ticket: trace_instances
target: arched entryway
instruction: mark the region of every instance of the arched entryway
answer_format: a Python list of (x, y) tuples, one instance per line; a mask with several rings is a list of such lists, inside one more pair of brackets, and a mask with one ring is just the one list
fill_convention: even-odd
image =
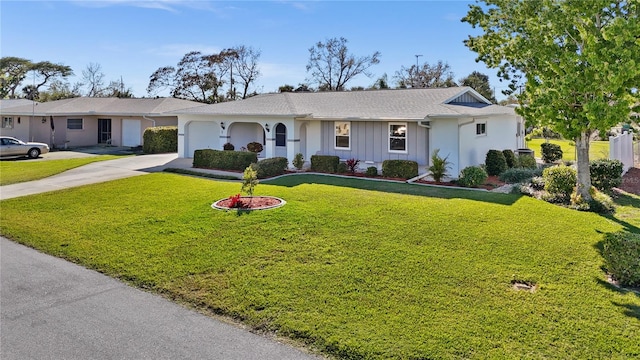
[(285, 125), (279, 122), (275, 127), (274, 131), (275, 143), (275, 157), (287, 157), (287, 130)]

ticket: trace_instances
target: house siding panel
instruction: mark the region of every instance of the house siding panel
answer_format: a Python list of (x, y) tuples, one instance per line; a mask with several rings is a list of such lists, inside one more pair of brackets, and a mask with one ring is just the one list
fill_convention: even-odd
[(322, 130), (322, 147), (320, 153), (324, 155), (331, 155), (338, 156), (342, 159), (356, 158), (362, 161), (368, 161), (377, 163), (381, 163), (385, 160), (394, 159), (417, 161), (421, 166), (427, 164), (427, 129), (420, 127), (414, 122), (407, 122), (407, 153), (394, 153), (388, 151), (388, 130), (389, 122), (385, 121), (351, 121), (351, 135), (350, 144), (351, 150), (341, 150), (335, 149), (334, 142), (334, 121), (323, 121), (321, 126)]

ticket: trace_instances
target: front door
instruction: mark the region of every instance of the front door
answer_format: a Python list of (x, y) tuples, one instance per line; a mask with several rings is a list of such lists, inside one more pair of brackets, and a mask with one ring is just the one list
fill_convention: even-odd
[(111, 119), (98, 119), (98, 143), (101, 144), (111, 144)]

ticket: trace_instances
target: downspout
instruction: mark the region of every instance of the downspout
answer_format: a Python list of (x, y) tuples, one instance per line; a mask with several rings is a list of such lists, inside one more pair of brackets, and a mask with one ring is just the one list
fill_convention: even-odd
[[(424, 128), (429, 129), (431, 128), (431, 122), (432, 121), (428, 120), (429, 116), (425, 116), (424, 120), (417, 121), (417, 125)], [(407, 180), (407, 183), (412, 183), (421, 179), (429, 175), (428, 171), (415, 177)], [(427, 149), (427, 158), (429, 153), (430, 155), (430, 149)]]
[(475, 123), (476, 119), (473, 117), (470, 118), (472, 119), (468, 121), (463, 123), (458, 123), (458, 162), (457, 160), (458, 173), (456, 176), (459, 174), (462, 169), (460, 168), (461, 156), (461, 140), (460, 136), (461, 132), (461, 127)]

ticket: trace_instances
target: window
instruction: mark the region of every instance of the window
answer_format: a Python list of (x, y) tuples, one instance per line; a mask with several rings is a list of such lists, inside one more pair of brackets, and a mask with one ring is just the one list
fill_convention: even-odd
[(13, 118), (11, 117), (3, 117), (2, 126), (0, 127), (4, 128), (8, 128), (10, 129), (14, 127), (13, 122)]
[(72, 130), (82, 130), (83, 128), (83, 119), (67, 119), (67, 129)]
[(335, 149), (343, 149), (350, 150), (350, 122), (335, 122)]
[(479, 123), (477, 124), (476, 125), (476, 135), (486, 135), (486, 123)]
[(275, 134), (276, 146), (282, 146), (280, 147), (286, 146), (286, 126), (281, 123), (280, 123), (276, 126), (275, 130)]
[(389, 152), (407, 152), (406, 141), (407, 123), (389, 123)]

